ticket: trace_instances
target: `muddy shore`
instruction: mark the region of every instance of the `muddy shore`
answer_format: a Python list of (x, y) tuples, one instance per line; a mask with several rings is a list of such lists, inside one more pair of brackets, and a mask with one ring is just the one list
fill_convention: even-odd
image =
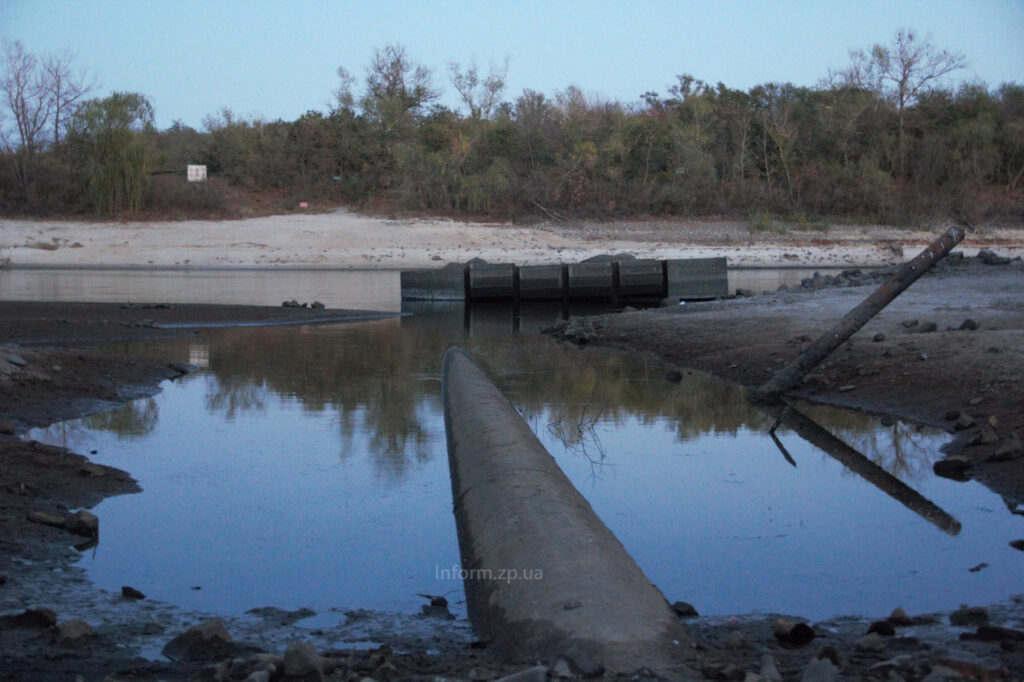
[[(277, 673), (251, 679), (280, 679), (287, 642), (311, 639), (320, 656), (309, 679), (495, 679), (537, 662), (495, 660), (485, 649), (471, 648), (467, 627), (428, 619), (423, 637), (388, 637), (386, 627), (368, 637), (389, 646), (359, 651), (323, 644), (314, 631), (293, 627), (298, 615), (283, 612), (223, 621), (234, 642), (205, 659), (167, 662), (146, 649), (166, 643), (209, 614), (177, 614), (162, 605), (97, 591), (74, 565), (74, 546), (90, 539), (26, 519), (32, 510), (64, 515), (114, 494), (129, 494), (139, 489), (127, 473), (91, 464), (85, 456), (18, 440), (25, 429), (77, 416), (158, 390), (159, 383), (189, 370), (157, 358), (109, 356), (89, 349), (91, 343), (193, 333), (200, 326), (219, 324), (308, 324), (345, 319), (348, 311), (228, 306), (122, 306), (114, 304), (2, 303), (0, 311), (0, 430), (11, 432), (0, 436), (0, 547), (0, 679), (188, 679), (244, 679), (272, 665)], [(1024, 428), (1024, 268), (1019, 261), (997, 267), (966, 259), (958, 265), (944, 265), (912, 287), (803, 383), (796, 394), (811, 400), (907, 418), (959, 433), (948, 454), (969, 458), (967, 474), (998, 492), (1013, 510), (1024, 502), (1024, 458), (990, 459)], [(949, 671), (974, 679), (1024, 679), (1024, 644), (1013, 634), (1024, 628), (1024, 596), (985, 608), (986, 631), (978, 631), (982, 616), (966, 613), (962, 625), (950, 626), (950, 614), (876, 614), (812, 624), (816, 639), (804, 645), (773, 633), (774, 615), (688, 620), (698, 655), (696, 665), (661, 674), (670, 679), (773, 679), (773, 667), (783, 679), (799, 679), (810, 670), (834, 668), (846, 679), (939, 680)], [(699, 368), (748, 386), (759, 384), (874, 288), (852, 276), (840, 283), (764, 295), (573, 320), (559, 332), (566, 339), (653, 355), (680, 369)], [(598, 674), (592, 662), (542, 661), (552, 676)], [(80, 611), (19, 615), (23, 609), (44, 609), (56, 602), (80, 604)], [(995, 417), (995, 442), (970, 446), (990, 417)], [(957, 432), (953, 411), (968, 415), (975, 423)], [(88, 622), (88, 634), (74, 634), (78, 617)], [(873, 620), (878, 633), (864, 638)], [(76, 599), (54, 596), (74, 590)], [(968, 318), (978, 327), (960, 329)], [(359, 615), (345, 615), (352, 628)]]

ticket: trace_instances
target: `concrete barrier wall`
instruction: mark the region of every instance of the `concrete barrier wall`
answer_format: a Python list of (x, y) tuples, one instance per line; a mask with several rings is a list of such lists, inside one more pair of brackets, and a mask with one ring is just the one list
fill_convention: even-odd
[(599, 662), (612, 671), (632, 671), (644, 665), (658, 671), (681, 661), (693, 651), (687, 634), (665, 600), (561, 470), (519, 414), (476, 363), (460, 349), (452, 348), (445, 355), (442, 375), (445, 422), (456, 520), (469, 615), (475, 629), (499, 655), (531, 662), (539, 660), (551, 663), (561, 654), (578, 661)]
[(402, 271), (401, 276), (402, 299), (407, 300), (445, 300), (488, 299), (521, 300), (608, 299), (636, 297), (677, 297), (691, 300), (724, 297), (729, 294), (726, 258), (705, 259), (594, 261), (564, 265), (517, 266), (509, 263), (500, 264), (472, 263), (465, 265), (452, 264), (437, 270)]

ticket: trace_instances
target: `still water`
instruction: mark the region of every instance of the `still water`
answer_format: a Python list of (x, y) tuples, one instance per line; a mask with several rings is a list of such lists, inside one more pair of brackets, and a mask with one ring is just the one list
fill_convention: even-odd
[[(508, 311), (448, 306), (394, 319), (323, 326), (209, 330), (193, 338), (110, 347), (110, 353), (156, 353), (200, 368), (154, 396), (108, 412), (34, 431), (30, 437), (66, 445), (132, 473), (145, 491), (106, 500), (95, 509), (103, 524), (102, 542), (81, 560), (98, 586), (116, 591), (124, 584), (183, 607), (235, 613), (259, 606), (380, 609), (413, 612), (424, 602), (416, 593), (461, 597), (461, 583), (448, 577), (459, 560), (451, 502), (439, 383), (442, 354), (449, 345), (461, 345), (487, 368), (581, 492), (667, 598), (692, 602), (702, 614), (785, 612), (817, 619), (840, 614), (886, 615), (898, 604), (913, 613), (998, 601), (1019, 590), (1020, 556), (1007, 542), (1024, 535), (1024, 519), (1010, 514), (1001, 498), (979, 484), (947, 481), (930, 472), (946, 435), (844, 411), (804, 408), (814, 421), (863, 455), (851, 468), (784, 427), (777, 432), (795, 466), (785, 458), (766, 432), (775, 418), (750, 405), (736, 387), (698, 374), (684, 375), (681, 385), (665, 381), (663, 368), (643, 358), (582, 350), (527, 333), (513, 334)], [(956, 533), (936, 519), (935, 508), (955, 520)], [(352, 280), (355, 291), (374, 287)]]

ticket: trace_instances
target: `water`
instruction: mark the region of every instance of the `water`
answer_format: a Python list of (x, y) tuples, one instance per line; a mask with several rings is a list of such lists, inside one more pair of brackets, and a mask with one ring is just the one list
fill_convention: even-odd
[[(145, 492), (109, 499), (94, 509), (101, 519), (102, 542), (81, 560), (98, 586), (115, 591), (125, 584), (184, 607), (236, 614), (254, 607), (366, 608), (413, 612), (424, 602), (416, 593), (461, 596), (461, 583), (448, 577), (458, 560), (439, 391), (441, 355), (450, 344), (463, 346), (487, 368), (600, 516), (669, 599), (691, 601), (704, 614), (789, 612), (816, 619), (843, 614), (887, 615), (898, 604), (913, 613), (998, 601), (1019, 590), (1020, 554), (1008, 546), (1024, 529), (999, 497), (977, 483), (955, 483), (930, 473), (947, 435), (844, 411), (804, 408), (815, 421), (881, 467), (883, 474), (856, 459), (854, 472), (786, 427), (777, 433), (796, 466), (790, 465), (766, 433), (774, 418), (748, 403), (737, 387), (694, 373), (677, 385), (665, 381), (662, 367), (639, 357), (582, 350), (527, 333), (514, 334), (510, 315), (496, 308), (465, 312), (458, 305), (415, 316), (342, 325), (211, 330), (197, 337), (109, 347), (110, 352), (151, 354), (200, 365), (198, 372), (164, 386), (163, 393), (106, 413), (37, 430), (30, 437), (97, 453), (93, 459), (129, 470)], [(959, 533), (947, 533), (920, 496), (957, 521)], [(532, 314), (537, 324), (558, 311)]]

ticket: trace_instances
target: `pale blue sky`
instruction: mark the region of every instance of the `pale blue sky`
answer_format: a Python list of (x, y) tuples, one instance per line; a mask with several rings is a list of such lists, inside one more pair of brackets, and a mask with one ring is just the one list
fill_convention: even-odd
[(1024, 82), (1024, 0), (832, 1), (696, 1), (634, 0), (630, 2), (550, 0), (491, 1), (429, 0), (414, 2), (356, 0), (313, 2), (293, 0), (233, 2), (182, 0), (123, 1), (0, 0), (0, 37), (20, 40), (33, 52), (43, 53), (68, 48), (101, 83), (97, 96), (118, 90), (142, 92), (154, 103), (158, 127), (167, 127), (175, 118), (199, 128), (204, 116), (227, 106), (239, 114), (293, 120), (308, 109), (323, 110), (337, 82), (336, 67), (343, 65), (361, 80), (373, 49), (394, 41), (405, 45), (411, 57), (434, 70), (435, 82), (445, 88), (444, 104), (458, 104), (444, 68), (449, 60), (465, 63), (475, 57), (482, 66), (509, 56), (508, 100), (529, 88), (550, 94), (569, 85), (625, 102), (635, 102), (647, 89), (663, 93), (681, 72), (743, 90), (768, 81), (814, 85), (829, 68), (846, 64), (848, 50), (890, 40), (897, 29), (906, 26), (931, 37), (934, 44), (963, 52), (971, 65), (959, 78), (981, 78), (991, 86), (1010, 81)]

